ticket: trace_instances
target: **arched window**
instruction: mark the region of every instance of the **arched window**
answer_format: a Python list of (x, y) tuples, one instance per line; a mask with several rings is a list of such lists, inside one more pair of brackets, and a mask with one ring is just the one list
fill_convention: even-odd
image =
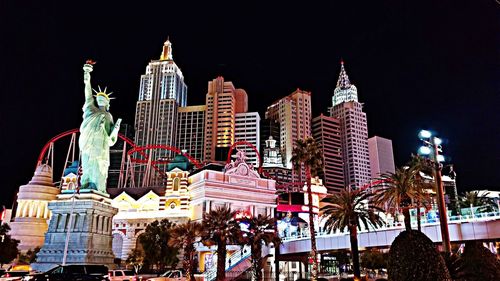
[(180, 180), (177, 176), (175, 179), (174, 177), (173, 184), (173, 191), (179, 191), (179, 188)]
[(120, 234), (116, 233), (113, 234), (112, 247), (113, 253), (115, 256), (115, 257), (120, 259), (122, 258), (123, 242), (123, 238)]

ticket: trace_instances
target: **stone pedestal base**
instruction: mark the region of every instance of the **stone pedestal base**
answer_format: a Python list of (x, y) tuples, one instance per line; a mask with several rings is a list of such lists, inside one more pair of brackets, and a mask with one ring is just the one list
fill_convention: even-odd
[[(37, 256), (37, 262), (32, 264), (32, 268), (36, 270), (45, 271), (57, 265), (62, 264), (66, 237), (69, 226), (70, 234), (66, 264), (101, 264), (106, 265), (111, 268), (113, 266), (112, 237), (112, 219), (118, 210), (110, 205), (110, 200), (105, 194), (89, 191), (88, 193), (76, 194), (73, 203), (72, 194), (62, 194), (58, 195), (57, 200), (51, 201), (48, 206), (52, 213), (44, 244)], [(69, 225), (71, 212), (73, 217), (70, 225)]]

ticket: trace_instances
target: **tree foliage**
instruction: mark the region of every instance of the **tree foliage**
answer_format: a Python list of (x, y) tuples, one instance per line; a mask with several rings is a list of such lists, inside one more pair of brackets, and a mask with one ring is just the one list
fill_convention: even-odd
[(170, 232), (174, 224), (165, 219), (154, 222), (148, 225), (144, 233), (139, 236), (139, 241), (141, 244), (145, 255), (144, 264), (153, 265), (158, 269), (163, 270), (167, 267), (172, 267), (178, 263), (177, 255), (178, 253), (178, 248), (169, 246), (168, 242), (170, 239)]
[(440, 254), (431, 240), (425, 235), (419, 231), (411, 230), (401, 232), (395, 239), (390, 248), (388, 260), (388, 273), (390, 281), (451, 281), (451, 278), (443, 258)]
[(301, 171), (303, 165), (309, 167), (312, 176), (316, 176), (320, 173), (323, 168), (323, 154), (321, 149), (316, 141), (312, 137), (308, 137), (302, 140), (300, 139), (296, 140), (295, 146), (292, 152), (292, 156), (291, 161), (295, 170), (299, 172)]
[(6, 223), (5, 223), (0, 226), (0, 267), (5, 264), (9, 263), (16, 258), (19, 252), (17, 247), (20, 241), (15, 239), (12, 239), (10, 235), (8, 234), (10, 230), (10, 226)]
[(471, 192), (466, 192), (460, 196), (459, 201), (460, 208), (480, 207), (476, 210), (479, 212), (492, 212), (497, 209), (497, 205), (493, 198), (488, 197), (489, 193), (490, 192), (486, 192), (480, 196), (478, 191), (469, 191)]
[(136, 248), (137, 249), (132, 249), (127, 258), (126, 263), (131, 266), (133, 266), (135, 273), (137, 274), (144, 264), (144, 261), (145, 255), (143, 250)]
[(172, 229), (170, 239), (168, 242), (170, 247), (180, 246), (183, 250), (183, 267), (186, 272), (186, 280), (191, 281), (195, 281), (194, 275), (194, 271), (195, 267), (194, 260), (196, 253), (195, 243), (197, 242), (201, 235), (202, 227), (201, 223), (189, 221), (183, 224), (177, 225)]
[(317, 175), (323, 168), (323, 155), (322, 151), (316, 142), (312, 137), (308, 137), (303, 140), (300, 139), (296, 140), (295, 147), (293, 148), (291, 161), (295, 170), (301, 172), (303, 166), (305, 168), (308, 200), (309, 218), (309, 226), (311, 245), (311, 255), (313, 258), (313, 264), (311, 274), (311, 280), (316, 280), (318, 275), (318, 263), (316, 258), (318, 253), (316, 243), (312, 196), (311, 181), (311, 177)]
[(359, 279), (360, 273), (359, 254), (357, 236), (357, 230), (363, 226), (367, 229), (372, 228), (376, 228), (384, 224), (378, 213), (382, 211), (379, 207), (370, 203), (371, 194), (362, 189), (354, 190), (348, 188), (337, 193), (329, 195), (322, 200), (324, 205), (321, 209), (323, 216), (326, 220), (324, 225), (325, 231), (330, 232), (338, 230), (342, 231), (347, 227), (350, 233), (351, 249), (353, 260), (354, 273)]
[(262, 249), (263, 245), (268, 246), (272, 243), (277, 247), (280, 243), (280, 239), (276, 233), (274, 227), (274, 219), (268, 216), (259, 215), (256, 217), (249, 218), (242, 220), (248, 224), (248, 231), (242, 233), (242, 243), (251, 247), (252, 272), (253, 280), (262, 281), (262, 269), (266, 258), (262, 256)]
[(375, 186), (376, 193), (374, 199), (381, 206), (385, 206), (387, 211), (394, 214), (401, 209), (404, 216), (405, 227), (407, 231), (411, 230), (411, 221), (409, 209), (415, 207), (420, 207), (421, 202), (425, 202), (428, 196), (425, 192), (425, 188), (429, 188), (429, 184), (424, 181), (420, 174), (423, 167), (419, 161), (412, 160), (409, 165), (401, 168), (397, 168), (394, 173), (390, 172), (381, 174), (380, 179), (383, 181)]
[(22, 264), (30, 264), (35, 262), (37, 253), (40, 251), (40, 247), (36, 247), (33, 249), (29, 249), (26, 253), (22, 254), (19, 255), (18, 262)]
[(216, 209), (204, 214), (202, 225), (203, 225), (202, 240), (204, 244), (209, 246), (213, 245), (217, 245), (217, 275), (216, 280), (221, 281), (225, 280), (226, 245), (237, 244), (241, 241), (241, 232), (239, 224), (234, 220), (235, 213), (225, 206), (223, 207), (217, 207)]

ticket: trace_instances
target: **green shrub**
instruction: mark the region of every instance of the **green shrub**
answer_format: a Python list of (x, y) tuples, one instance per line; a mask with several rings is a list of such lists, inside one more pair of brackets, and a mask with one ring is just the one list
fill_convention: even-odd
[(401, 232), (392, 244), (389, 252), (388, 265), (388, 281), (450, 281), (452, 280), (446, 266), (445, 262), (433, 243), (429, 238), (419, 231), (412, 230)]

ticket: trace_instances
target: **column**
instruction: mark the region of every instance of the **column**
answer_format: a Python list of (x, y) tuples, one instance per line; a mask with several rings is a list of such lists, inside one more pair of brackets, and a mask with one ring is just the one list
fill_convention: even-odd
[(98, 218), (97, 214), (92, 214), (92, 231), (90, 232), (95, 233), (97, 233), (98, 226), (97, 222), (98, 224)]
[(72, 226), (71, 226), (72, 231), (76, 231), (80, 229), (78, 227), (79, 221), (81, 219), (78, 213), (74, 213), (73, 216)]
[(102, 234), (103, 232), (103, 221), (104, 217), (100, 215), (98, 217), (98, 222), (97, 233)]
[(59, 216), (59, 220), (57, 228), (59, 232), (65, 232), (66, 230), (66, 223), (68, 214), (60, 214)]
[(82, 230), (85, 232), (92, 232), (92, 210), (87, 210), (83, 215), (84, 217), (82, 221)]
[(50, 218), (50, 210), (48, 208), (48, 202), (44, 202), (44, 213), (43, 218), (46, 219)]
[(84, 228), (84, 223), (86, 219), (85, 213), (78, 213), (79, 221), (78, 220), (78, 225), (75, 227), (80, 231), (85, 232), (86, 230)]
[(57, 231), (58, 225), (60, 218), (60, 214), (54, 214), (51, 218), (49, 222), (49, 229), (54, 230), (52, 231)]
[(35, 210), (34, 212), (35, 205), (34, 207), (34, 202), (30, 201), (29, 201), (28, 205), (29, 207), (28, 216), (30, 217), (34, 217), (35, 215)]
[(104, 234), (108, 234), (109, 232), (109, 217), (104, 217), (104, 231), (103, 229)]

